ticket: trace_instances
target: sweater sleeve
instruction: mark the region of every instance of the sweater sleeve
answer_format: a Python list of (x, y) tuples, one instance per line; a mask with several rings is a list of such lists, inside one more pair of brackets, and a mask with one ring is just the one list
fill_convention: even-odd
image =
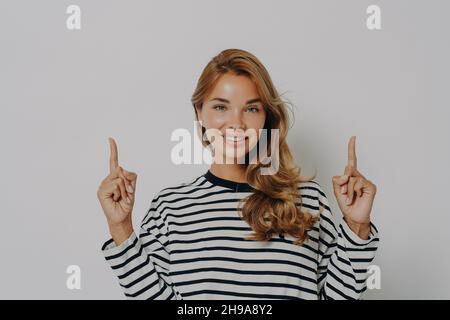
[(375, 256), (379, 241), (378, 230), (372, 222), (369, 239), (363, 240), (351, 230), (344, 220), (337, 226), (330, 208), (325, 194), (319, 186), (319, 190), (318, 198), (320, 211), (319, 234), (319, 251), (318, 272), (319, 298), (324, 300), (329, 299), (333, 300), (352, 299), (352, 300), (361, 299), (363, 294), (366, 290), (367, 270)]
[(134, 231), (129, 238), (119, 245), (117, 247), (112, 239), (107, 240), (102, 247), (102, 251), (107, 262), (117, 277), (120, 285), (127, 299), (152, 299), (181, 300), (181, 296), (173, 284), (169, 275), (170, 255), (168, 233), (168, 228), (156, 204), (155, 197), (141, 224), (139, 238)]

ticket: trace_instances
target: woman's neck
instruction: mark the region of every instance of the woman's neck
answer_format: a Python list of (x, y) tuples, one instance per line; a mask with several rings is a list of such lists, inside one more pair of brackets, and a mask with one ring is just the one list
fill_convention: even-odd
[(210, 169), (211, 173), (215, 175), (220, 178), (237, 182), (242, 183), (246, 183), (245, 174), (246, 169), (245, 165), (239, 164), (220, 164), (212, 163)]

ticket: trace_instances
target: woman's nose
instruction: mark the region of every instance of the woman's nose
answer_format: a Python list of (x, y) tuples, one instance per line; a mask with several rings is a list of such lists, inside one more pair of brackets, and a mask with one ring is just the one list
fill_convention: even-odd
[(245, 125), (243, 119), (241, 112), (238, 110), (234, 110), (230, 116), (227, 123), (227, 128), (239, 129), (243, 129)]

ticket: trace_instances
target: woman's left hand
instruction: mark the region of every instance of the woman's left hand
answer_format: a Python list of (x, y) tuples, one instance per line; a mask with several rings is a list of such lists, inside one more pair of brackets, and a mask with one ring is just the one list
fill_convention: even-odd
[[(334, 193), (338, 204), (344, 216), (344, 219), (352, 230), (359, 231), (363, 225), (365, 229), (370, 228), (370, 215), (376, 191), (376, 186), (371, 181), (366, 179), (357, 169), (357, 162), (355, 148), (355, 144), (356, 136), (352, 136), (349, 141), (348, 146), (348, 162), (343, 175), (337, 176), (333, 176), (332, 180)], [(367, 232), (363, 233), (368, 236)]]

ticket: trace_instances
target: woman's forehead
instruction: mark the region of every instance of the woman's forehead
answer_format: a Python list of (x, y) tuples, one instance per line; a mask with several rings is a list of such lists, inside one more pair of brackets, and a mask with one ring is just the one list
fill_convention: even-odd
[(247, 101), (260, 98), (256, 85), (246, 76), (241, 76), (231, 75), (225, 74), (218, 80), (214, 86), (211, 91), (207, 96), (206, 102), (210, 101), (217, 98), (228, 101), (231, 102), (243, 103), (247, 103)]

